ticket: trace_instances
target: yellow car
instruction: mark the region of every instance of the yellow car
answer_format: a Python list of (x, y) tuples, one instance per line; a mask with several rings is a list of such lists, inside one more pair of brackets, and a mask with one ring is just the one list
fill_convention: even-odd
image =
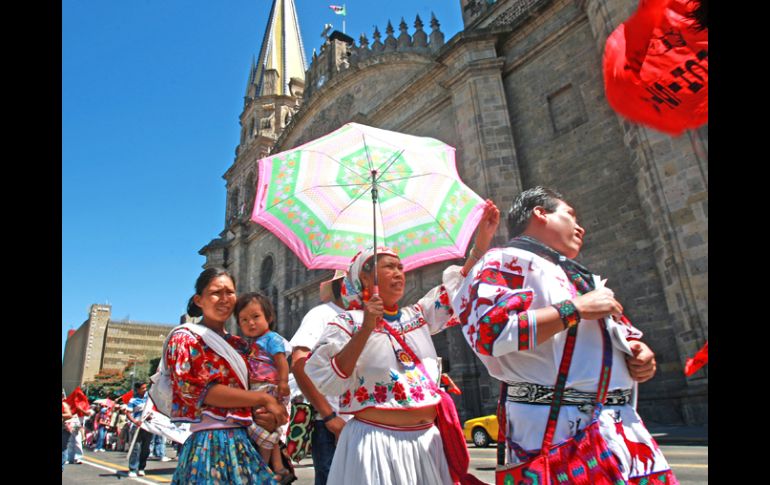
[(492, 442), (496, 442), (498, 435), (498, 422), (495, 414), (466, 420), (463, 427), (465, 437), (467, 441), (472, 441), (476, 447), (486, 447)]

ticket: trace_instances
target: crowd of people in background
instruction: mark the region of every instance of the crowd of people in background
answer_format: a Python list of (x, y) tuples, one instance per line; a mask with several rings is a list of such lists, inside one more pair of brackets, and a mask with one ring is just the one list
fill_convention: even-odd
[[(127, 404), (115, 404), (111, 406), (92, 404), (85, 413), (74, 408), (63, 402), (70, 411), (69, 416), (66, 420), (63, 412), (63, 431), (66, 431), (66, 442), (63, 442), (62, 458), (63, 464), (81, 464), (85, 448), (99, 454), (108, 451), (121, 452), (127, 452), (137, 423), (130, 421), (132, 414)], [(166, 456), (167, 439), (159, 435), (151, 435), (147, 445), (148, 454), (146, 458), (165, 462), (171, 461), (173, 458)]]

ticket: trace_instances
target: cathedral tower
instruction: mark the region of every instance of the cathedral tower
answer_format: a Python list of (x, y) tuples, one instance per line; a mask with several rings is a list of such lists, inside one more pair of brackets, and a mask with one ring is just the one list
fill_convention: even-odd
[(219, 238), (213, 240), (199, 251), (207, 258), (206, 267), (215, 265), (227, 268), (236, 277), (240, 291), (259, 290), (275, 294), (274, 303), (278, 309), (277, 292), (271, 281), (272, 265), (268, 263), (265, 268), (251, 267), (247, 239), (252, 240), (261, 229), (249, 221), (256, 191), (258, 160), (269, 154), (275, 142), (300, 106), (304, 90), (306, 62), (294, 0), (273, 0), (272, 6), (257, 59), (252, 59), (245, 92), (243, 110), (240, 116), (241, 134), (239, 143), (235, 151), (235, 161), (222, 177), (226, 180), (227, 196), (224, 228)]

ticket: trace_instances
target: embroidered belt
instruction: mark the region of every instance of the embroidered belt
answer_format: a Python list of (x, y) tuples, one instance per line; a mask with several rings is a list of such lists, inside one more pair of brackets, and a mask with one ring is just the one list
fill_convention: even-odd
[[(541, 385), (532, 383), (514, 382), (515, 383), (508, 383), (507, 401), (512, 402), (518, 402), (539, 405), (550, 405), (554, 392), (554, 387)], [(579, 391), (569, 388), (565, 388), (562, 405), (567, 405), (580, 406), (582, 410), (594, 405), (596, 398), (596, 393)], [(627, 404), (630, 400), (631, 396), (631, 389), (622, 389), (608, 392), (605, 406), (619, 406)]]

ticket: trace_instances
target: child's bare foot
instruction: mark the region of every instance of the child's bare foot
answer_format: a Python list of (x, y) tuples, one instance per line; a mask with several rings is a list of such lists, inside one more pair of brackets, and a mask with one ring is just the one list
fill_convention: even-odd
[(275, 471), (274, 479), (279, 485), (283, 485), (288, 484), (296, 480), (298, 478), (293, 474), (286, 468), (282, 468)]

